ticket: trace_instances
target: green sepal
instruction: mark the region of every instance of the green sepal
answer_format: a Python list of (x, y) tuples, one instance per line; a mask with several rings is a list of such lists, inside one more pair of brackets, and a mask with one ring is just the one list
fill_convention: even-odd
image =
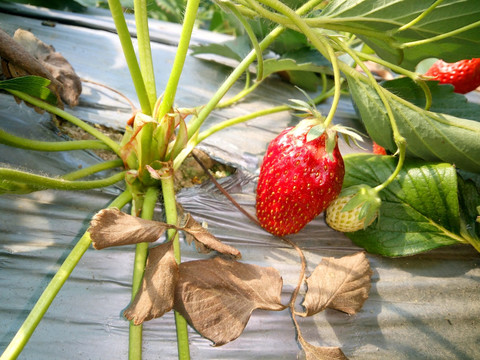
[(319, 124), (312, 127), (308, 132), (306, 138), (306, 142), (309, 142), (316, 139), (324, 134), (325, 130), (326, 130), (324, 125), (323, 124)]
[(378, 215), (378, 211), (380, 207), (382, 202), (380, 197), (375, 189), (365, 185), (358, 186), (352, 186), (346, 189), (341, 191), (341, 196), (350, 196), (355, 194), (351, 200), (346, 204), (342, 210), (342, 212), (350, 211), (360, 206), (361, 206), (358, 219), (360, 220), (364, 219), (364, 223), (366, 228)]

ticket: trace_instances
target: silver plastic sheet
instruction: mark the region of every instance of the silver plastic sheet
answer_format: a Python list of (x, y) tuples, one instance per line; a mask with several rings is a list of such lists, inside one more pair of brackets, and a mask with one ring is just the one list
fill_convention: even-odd
[[(310, 318), (299, 319), (305, 338), (313, 344), (323, 346), (339, 346), (350, 359), (480, 359), (480, 255), (470, 247), (460, 245), (443, 248), (416, 256), (392, 259), (367, 254), (373, 273), (371, 295), (359, 313), (353, 317), (329, 309)], [(26, 195), (1, 195), (0, 203), (0, 352), (5, 348), (54, 274), (87, 227), (91, 217), (121, 192), (120, 188), (113, 186), (106, 189), (77, 192), (42, 191)], [(134, 246), (126, 246), (98, 251), (89, 248), (59, 293), (19, 358), (36, 360), (51, 359), (126, 359), (128, 355), (128, 323), (120, 314), (129, 303)], [(35, 10), (36, 18), (31, 18), (32, 8), (19, 7), (20, 15), (0, 13), (0, 27), (10, 32), (19, 26), (30, 29), (45, 42), (54, 45), (72, 64), (79, 75), (114, 87), (134, 99), (130, 78), (114, 35), (99, 28), (90, 28), (84, 15)], [(298, 280), (299, 256), (287, 245), (257, 227), (235, 208), (210, 182), (201, 185), (179, 191), (178, 202), (198, 220), (207, 222), (210, 231), (226, 243), (236, 247), (242, 252), (243, 262), (275, 267), (284, 279), (282, 299), (285, 304)], [(213, 156), (237, 167), (239, 171), (220, 182), (248, 212), (254, 213), (256, 179), (259, 162), (269, 140), (295, 119), (285, 114), (262, 118), (218, 133), (201, 146)], [(289, 312), (255, 311), (243, 334), (235, 341), (218, 348), (189, 328), (192, 359), (297, 359), (299, 349)], [(90, 152), (44, 153), (14, 149), (0, 145), (0, 163), (30, 169), (40, 173), (56, 175), (98, 162), (98, 157)], [(360, 251), (346, 236), (327, 228), (321, 215), (298, 234), (291, 237), (304, 251), (308, 262), (308, 274), (326, 256), (338, 257)], [(180, 107), (203, 104), (228, 74), (229, 69), (189, 57), (178, 95)], [(122, 99), (103, 89), (86, 84), (79, 107), (69, 111), (86, 120), (122, 129), (131, 111)], [(19, 106), (8, 96), (0, 95), (0, 127), (17, 135), (47, 140), (59, 139), (59, 135), (47, 116), (40, 116), (24, 105)], [(169, 314), (144, 324), (144, 359), (175, 359), (177, 355), (173, 315)], [(298, 95), (293, 88), (276, 80), (270, 80), (237, 108), (216, 113), (209, 120), (209, 124), (268, 106), (276, 105)], [(167, 44), (152, 43), (153, 53), (157, 61), (159, 90), (165, 85), (175, 48)], [(335, 121), (351, 124), (355, 116), (349, 98), (344, 98)], [(193, 246), (182, 243), (183, 261), (211, 256), (197, 254)], [(68, 24), (57, 23), (55, 28), (41, 26), (41, 14), (48, 18), (68, 18)], [(176, 25), (153, 22), (155, 27), (177, 33)], [(101, 21), (112, 28), (108, 18), (95, 12), (89, 22)], [(155, 218), (162, 219), (161, 207), (157, 207)], [(342, 144), (343, 152), (353, 151)], [(328, 111), (328, 103), (321, 106)]]

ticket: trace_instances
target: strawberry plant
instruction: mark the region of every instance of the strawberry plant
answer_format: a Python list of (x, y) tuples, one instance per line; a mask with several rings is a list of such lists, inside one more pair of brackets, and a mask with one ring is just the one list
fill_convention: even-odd
[[(43, 189), (80, 190), (99, 188), (118, 183), (125, 189), (105, 210), (101, 208), (51, 281), (0, 358), (13, 359), (19, 355), (52, 302), (87, 249), (136, 244), (132, 286), (132, 301), (122, 315), (130, 321), (129, 359), (141, 359), (143, 323), (174, 310), (179, 359), (190, 358), (187, 323), (216, 345), (223, 345), (239, 337), (254, 309), (280, 311), (289, 308), (299, 341), (307, 359), (347, 358), (340, 348), (314, 346), (303, 338), (297, 316), (311, 316), (330, 308), (354, 315), (367, 299), (372, 274), (364, 252), (337, 259), (325, 258), (310, 276), (305, 279), (306, 260), (301, 248), (287, 234), (296, 233), (328, 207), (326, 220), (334, 227), (341, 222), (356, 226), (336, 226), (366, 251), (386, 256), (409, 256), (441, 246), (462, 243), (480, 250), (479, 205), (480, 141), (479, 104), (470, 103), (450, 87), (414, 70), (423, 59), (438, 58), (451, 62), (480, 57), (479, 11), (477, 0), (411, 0), (386, 2), (382, 0), (312, 0), (304, 2), (269, 0), (236, 0), (215, 2), (222, 12), (237, 19), (246, 35), (227, 44), (194, 48), (194, 54), (214, 53), (236, 59), (235, 67), (206, 104), (184, 108), (177, 107), (175, 102), (200, 2), (196, 0), (186, 1), (180, 40), (168, 82), (159, 97), (154, 75), (147, 16), (147, 0), (136, 0), (134, 8), (138, 41), (138, 59), (119, 0), (107, 1), (141, 107), (127, 123), (120, 143), (68, 112), (79, 96), (59, 91), (67, 86), (45, 69), (46, 62), (29, 54), (3, 32), (0, 56), (10, 78), (0, 82), (0, 88), (24, 102), (74, 124), (97, 139), (93, 140), (52, 143), (26, 139), (1, 131), (0, 142), (11, 146), (42, 151), (67, 151), (75, 149), (99, 149), (112, 151), (116, 159), (55, 178), (13, 168), (0, 168), (1, 193), (27, 193)], [(273, 139), (260, 170), (257, 193), (257, 219), (245, 212), (251, 221), (266, 229), (297, 251), (303, 268), (288, 305), (281, 302), (282, 280), (276, 269), (241, 263), (239, 250), (220, 242), (207, 228), (188, 215), (178, 214), (173, 176), (201, 141), (226, 128), (268, 114), (293, 110), (305, 118)], [(276, 75), (315, 95), (307, 102), (293, 98), (291, 104), (258, 110), (208, 127), (206, 121), (216, 109), (232, 106), (247, 98), (270, 76)], [(347, 94), (353, 99), (367, 137), (393, 155), (341, 154), (338, 145), (339, 137), (357, 144), (361, 139), (356, 131), (333, 122), (341, 97)], [(181, 262), (180, 235), (203, 251), (214, 251), (223, 255), (209, 259)], [(379, 82), (370, 69), (372, 63), (393, 74), (396, 79)], [(160, 194), (166, 222), (151, 220)], [(110, 176), (96, 181), (84, 178), (105, 169), (121, 169)], [(304, 281), (308, 286), (302, 312), (296, 309), (296, 299)], [(241, 79), (245, 80), (244, 90), (225, 100), (226, 93)], [(316, 106), (328, 99), (330, 107), (323, 115)], [(120, 210), (131, 203), (131, 215)], [(150, 246), (161, 238), (160, 245)]]

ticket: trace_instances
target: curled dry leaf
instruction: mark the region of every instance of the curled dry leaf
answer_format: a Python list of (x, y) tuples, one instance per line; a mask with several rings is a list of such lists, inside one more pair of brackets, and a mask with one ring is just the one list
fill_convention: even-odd
[(93, 247), (98, 250), (109, 247), (135, 244), (145, 242), (154, 242), (158, 240), (167, 229), (172, 229), (181, 230), (193, 237), (197, 243), (202, 244), (208, 249), (236, 258), (240, 258), (242, 254), (236, 249), (223, 243), (194, 220), (190, 214), (187, 214), (185, 225), (181, 227), (156, 221), (142, 219), (122, 212), (116, 208), (102, 209), (94, 216), (88, 229), (92, 242)]
[(237, 259), (241, 259), (241, 254), (239, 250), (233, 247), (223, 243), (214, 236), (204, 227), (193, 219), (193, 217), (187, 213), (184, 221), (185, 225), (181, 228), (189, 235), (186, 238), (189, 244), (194, 240), (196, 245), (197, 250), (201, 253), (208, 253), (211, 249), (225, 255), (229, 255)]
[(137, 293), (134, 300), (124, 312), (125, 317), (136, 325), (140, 324), (151, 319), (160, 317), (173, 309), (175, 288), (178, 278), (178, 266), (175, 260), (173, 249), (173, 242), (168, 242), (152, 248), (150, 248), (148, 256), (144, 276), (141, 287)]
[(303, 304), (306, 310), (306, 314), (298, 314), (304, 316), (310, 316), (328, 308), (335, 309), (350, 314), (354, 314), (360, 309), (367, 298), (371, 285), (371, 281), (372, 271), (364, 252), (354, 254), (337, 259), (333, 258), (324, 258), (307, 280), (308, 289)]
[(315, 346), (305, 341), (302, 336), (298, 338), (300, 342), (305, 356), (305, 360), (349, 360), (344, 354), (340, 348), (336, 347), (321, 347)]
[(71, 106), (78, 106), (78, 100), (82, 90), (82, 85), (80, 79), (69, 62), (51, 46), (46, 44), (34, 36), (31, 32), (21, 29), (17, 29), (12, 39), (9, 35), (0, 30), (0, 55), (2, 58), (2, 68), (7, 78), (28, 75), (37, 75), (49, 79), (52, 83), (50, 89), (66, 103)]
[(122, 212), (116, 208), (102, 209), (94, 216), (88, 229), (92, 242), (93, 247), (98, 250), (108, 247), (135, 244), (145, 242), (153, 242), (157, 241), (166, 229), (174, 228), (174, 226), (155, 221), (142, 219)]
[(276, 269), (241, 263), (234, 260), (227, 260), (217, 257), (212, 259), (184, 262), (179, 265), (179, 280), (176, 288), (174, 309), (183, 315), (188, 322), (203, 336), (213, 341), (216, 346), (225, 344), (237, 338), (243, 331), (254, 309), (278, 311), (285, 309), (280, 299), (283, 282), (281, 277)]

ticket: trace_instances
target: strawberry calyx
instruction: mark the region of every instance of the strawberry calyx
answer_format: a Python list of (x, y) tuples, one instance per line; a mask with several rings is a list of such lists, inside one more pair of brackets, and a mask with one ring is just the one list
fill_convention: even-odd
[(325, 123), (326, 118), (320, 113), (313, 102), (306, 93), (304, 93), (310, 101), (308, 103), (302, 100), (294, 99), (290, 99), (291, 104), (290, 107), (298, 112), (295, 115), (304, 119), (290, 131), (294, 133), (297, 131), (303, 132), (305, 128), (309, 128), (307, 132), (306, 141), (307, 143), (313, 141), (322, 136), (325, 136), (325, 147), (330, 159), (333, 159), (333, 152), (337, 144), (338, 134), (341, 134), (347, 144), (350, 146), (352, 141), (358, 147), (364, 149), (358, 142), (363, 142), (363, 134), (353, 128), (337, 124), (333, 125)]

